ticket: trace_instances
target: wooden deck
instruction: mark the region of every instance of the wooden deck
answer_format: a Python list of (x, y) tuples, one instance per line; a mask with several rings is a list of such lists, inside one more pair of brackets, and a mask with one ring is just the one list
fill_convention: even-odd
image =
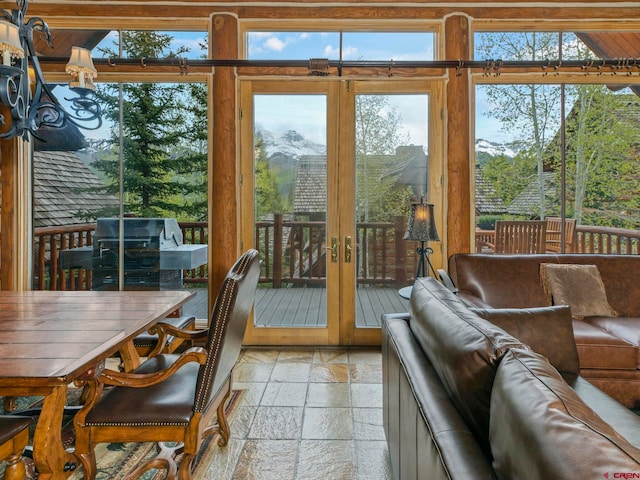
[[(256, 309), (256, 325), (274, 327), (324, 327), (326, 319), (326, 290), (322, 288), (284, 288), (280, 289), (258, 288), (255, 301)], [(356, 322), (357, 327), (379, 327), (381, 313), (404, 312), (408, 311), (409, 301), (398, 296), (398, 289), (386, 288), (368, 287), (357, 289)], [(197, 295), (185, 305), (183, 312), (194, 316), (199, 319), (205, 319), (207, 315), (207, 300), (206, 289), (192, 289)]]

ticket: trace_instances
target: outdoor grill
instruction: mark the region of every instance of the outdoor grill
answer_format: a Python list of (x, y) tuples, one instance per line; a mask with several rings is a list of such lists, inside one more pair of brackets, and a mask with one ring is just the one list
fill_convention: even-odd
[[(197, 268), (207, 262), (207, 246), (199, 244), (183, 244), (183, 236), (176, 219), (170, 218), (123, 218), (124, 232), (122, 240), (123, 250), (124, 290), (166, 290), (182, 288), (183, 270)], [(84, 268), (92, 270), (92, 290), (117, 290), (119, 281), (120, 237), (119, 232), (120, 220), (116, 218), (99, 218), (97, 222), (92, 246), (83, 247), (62, 251), (60, 255), (61, 268)]]

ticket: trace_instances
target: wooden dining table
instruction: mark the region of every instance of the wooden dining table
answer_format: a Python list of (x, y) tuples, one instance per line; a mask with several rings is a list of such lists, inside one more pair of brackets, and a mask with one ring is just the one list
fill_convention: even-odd
[(183, 306), (193, 294), (188, 291), (72, 291), (39, 291), (17, 292), (1, 291), (0, 296), (0, 396), (44, 396), (42, 410), (37, 422), (33, 439), (33, 458), (40, 480), (68, 478), (80, 464), (72, 452), (64, 449), (62, 441), (62, 423), (69, 385), (81, 386), (85, 380), (96, 377), (104, 368), (105, 360), (119, 351), (126, 369), (133, 369), (141, 362), (132, 343), (132, 339)]

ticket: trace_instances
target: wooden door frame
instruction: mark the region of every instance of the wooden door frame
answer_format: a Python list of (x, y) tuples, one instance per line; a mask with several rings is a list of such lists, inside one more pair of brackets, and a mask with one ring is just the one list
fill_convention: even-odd
[[(344, 82), (341, 92), (340, 109), (342, 128), (340, 132), (340, 142), (339, 163), (341, 167), (340, 178), (341, 184), (339, 189), (341, 196), (340, 202), (345, 211), (355, 211), (355, 201), (353, 193), (355, 182), (355, 168), (351, 168), (354, 162), (353, 155), (355, 148), (355, 99), (358, 94), (382, 94), (415, 95), (425, 94), (429, 96), (428, 128), (429, 176), (428, 180), (429, 202), (434, 203), (437, 230), (441, 239), (446, 238), (445, 178), (444, 173), (446, 165), (445, 156), (444, 107), (444, 81), (440, 79), (428, 80), (361, 80)], [(381, 328), (356, 327), (356, 288), (348, 288), (349, 283), (355, 286), (356, 278), (356, 267), (354, 263), (350, 264), (343, 263), (341, 275), (341, 291), (343, 295), (340, 307), (341, 329), (340, 343), (344, 345), (381, 345)], [(445, 241), (432, 244), (434, 252), (430, 259), (436, 268), (443, 268), (446, 255)], [(350, 235), (356, 239), (355, 215), (342, 215), (340, 230), (343, 238)]]
[[(254, 202), (253, 126), (254, 115), (252, 102), (254, 94), (325, 94), (327, 99), (327, 159), (337, 157), (338, 108), (337, 101), (338, 84), (334, 81), (316, 81), (246, 80), (240, 82), (240, 170), (241, 174), (240, 199), (241, 248), (245, 249), (255, 245)], [(339, 327), (339, 301), (327, 302), (326, 327), (297, 328), (287, 327), (256, 327), (252, 318), (248, 323), (243, 344), (252, 345), (338, 345), (340, 336)], [(327, 194), (333, 196), (334, 200), (326, 199), (330, 209), (327, 213), (327, 238), (338, 234), (339, 223), (335, 211), (336, 189), (328, 188)], [(327, 185), (338, 185), (338, 173), (335, 161), (327, 161)], [(339, 281), (326, 281), (326, 298), (339, 298)], [(327, 279), (338, 278), (340, 263), (327, 262)]]

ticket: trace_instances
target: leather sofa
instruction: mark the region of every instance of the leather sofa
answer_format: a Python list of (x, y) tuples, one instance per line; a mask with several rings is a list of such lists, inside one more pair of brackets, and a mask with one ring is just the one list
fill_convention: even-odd
[(589, 317), (573, 320), (573, 330), (579, 358), (581, 375), (602, 390), (628, 407), (640, 407), (640, 256), (630, 255), (564, 254), (520, 255), (456, 254), (449, 258), (449, 275), (461, 299), (470, 304), (485, 308), (522, 308), (548, 305), (548, 299), (544, 291), (540, 275), (541, 263), (597, 265), (605, 289), (608, 302), (618, 314), (614, 317), (605, 316)]
[[(532, 346), (482, 317), (449, 290), (432, 278), (417, 279), (412, 290), (409, 313), (383, 314), (382, 343), (383, 365), (383, 422), (394, 476), (397, 480), (412, 479), (507, 479), (630, 478), (621, 475), (640, 472), (640, 418), (579, 375), (577, 362), (565, 351), (573, 349), (573, 357), (577, 358), (576, 346), (571, 340), (571, 316), (569, 307), (550, 307), (513, 312), (516, 316), (528, 311), (546, 318), (549, 329), (558, 328), (557, 338), (566, 340), (547, 351), (549, 357), (562, 364), (559, 371), (548, 358), (535, 352)], [(520, 322), (531, 320), (526, 316)]]

